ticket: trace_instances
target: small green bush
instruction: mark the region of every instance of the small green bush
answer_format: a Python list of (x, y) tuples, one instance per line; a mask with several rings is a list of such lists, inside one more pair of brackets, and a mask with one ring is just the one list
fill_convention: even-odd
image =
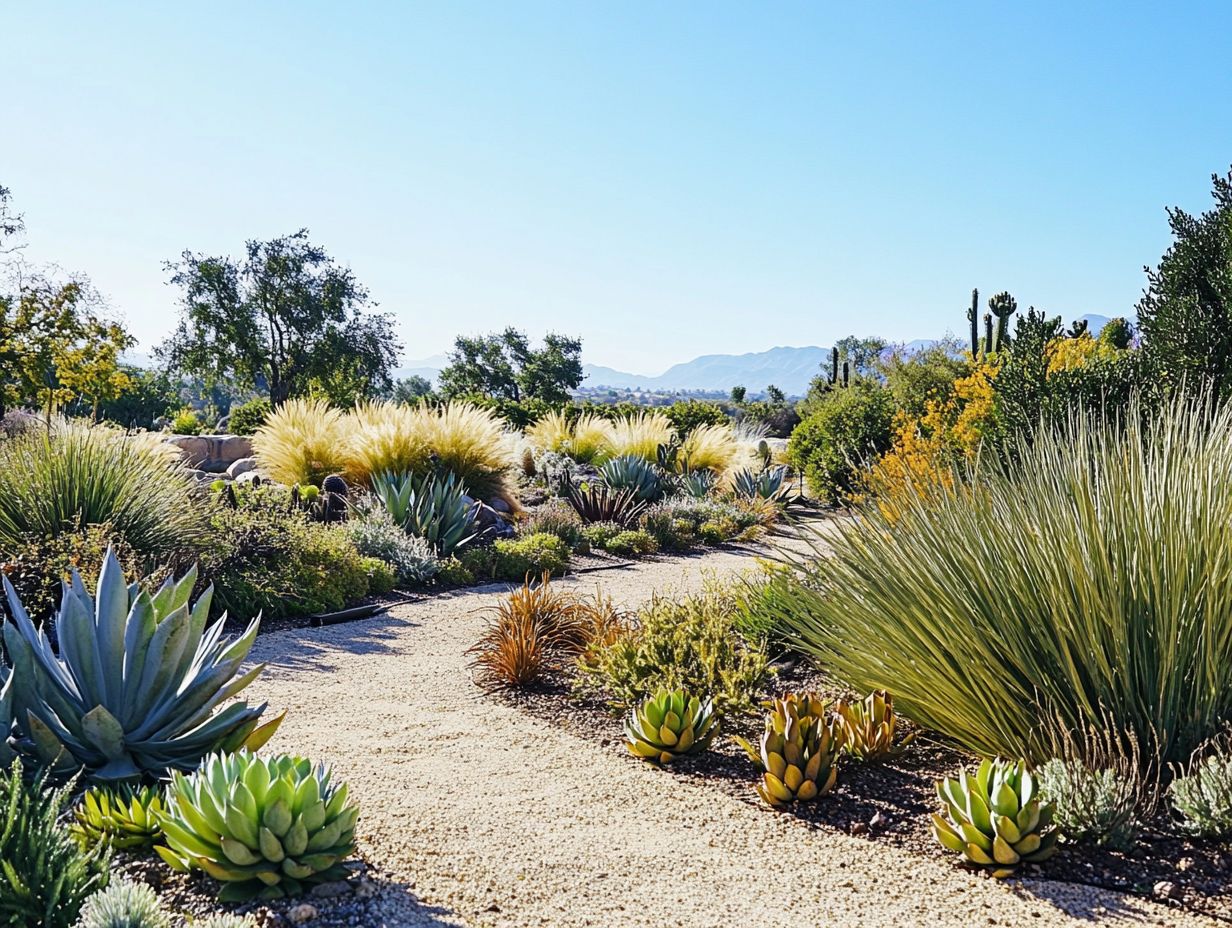
[[(477, 581), (473, 570), (456, 557), (450, 557), (439, 562), (439, 569), (435, 577), (435, 582), (442, 585), (451, 586), (469, 586)], [(483, 549), (472, 549), (477, 552)]]
[(615, 708), (626, 709), (660, 689), (682, 689), (711, 696), (719, 713), (751, 711), (770, 672), (765, 651), (759, 644), (746, 642), (735, 629), (737, 588), (710, 583), (703, 592), (681, 598), (657, 596), (639, 611), (635, 624), (592, 646), (579, 661), (580, 687), (603, 694)]
[(240, 435), (251, 435), (263, 424), (271, 409), (270, 401), (266, 398), (257, 397), (231, 409), (228, 430), (231, 434)]
[(1201, 837), (1220, 838), (1232, 837), (1232, 735), (1215, 739), (1214, 750), (1206, 756), (1191, 763), (1189, 771), (1172, 782), (1170, 789), (1172, 804), (1181, 817), (1183, 828), (1188, 832)]
[(583, 525), (580, 518), (572, 507), (559, 500), (553, 500), (531, 511), (520, 527), (524, 535), (548, 533), (559, 537), (572, 549), (577, 550), (583, 539)]
[(1041, 794), (1054, 805), (1054, 820), (1067, 839), (1076, 842), (1089, 841), (1119, 849), (1127, 849), (1133, 842), (1135, 830), (1136, 788), (1132, 781), (1114, 769), (1091, 769), (1080, 761), (1055, 758), (1042, 766), (1038, 772)]
[(698, 528), (698, 536), (705, 545), (718, 545), (737, 537), (742, 530), (739, 524), (732, 518), (725, 516), (721, 516), (702, 523)]
[(225, 608), (231, 615), (250, 616), (261, 612), (268, 617), (286, 617), (337, 611), (361, 599), (369, 590), (369, 569), (342, 526), (312, 522), (301, 510), (285, 510), (272, 503), (273, 497), (256, 496), (239, 509), (219, 507), (212, 516), (213, 544), (203, 553), (201, 567), (203, 578), (215, 584), (215, 608)]
[(607, 541), (605, 548), (609, 553), (622, 556), (641, 557), (655, 553), (658, 549), (658, 544), (649, 532), (642, 529), (636, 530), (626, 530), (621, 532)]
[(396, 587), (396, 578), (393, 567), (388, 563), (378, 558), (373, 557), (361, 556), (361, 563), (368, 577), (368, 593), (376, 595), (382, 595), (388, 593)]
[(831, 389), (819, 400), (814, 411), (795, 428), (789, 441), (787, 452), (790, 463), (803, 472), (811, 490), (821, 498), (832, 503), (845, 503), (857, 486), (859, 469), (862, 463), (887, 451), (891, 445), (894, 404), (890, 391), (875, 381), (861, 379), (848, 388)]
[(545, 533), (539, 533), (512, 539), (498, 539), (492, 546), (495, 555), (493, 573), (495, 579), (513, 582), (523, 582), (527, 576), (537, 577), (545, 573), (560, 575), (568, 565), (570, 554), (569, 546), (557, 536)]
[(43, 774), (31, 781), (24, 780), (21, 762), (14, 762), (7, 774), (0, 774), (0, 924), (11, 927), (72, 928), (87, 898), (107, 884), (109, 873), (108, 856), (99, 849), (84, 852), (58, 819), (69, 801), (68, 789), (46, 790)]
[(135, 883), (125, 878), (112, 883), (89, 898), (82, 909), (80, 928), (170, 928), (171, 922), (153, 889), (144, 883)]
[(171, 432), (180, 435), (200, 435), (204, 430), (204, 426), (194, 410), (184, 409), (177, 414), (171, 423)]
[(582, 530), (582, 536), (592, 549), (604, 550), (610, 540), (620, 534), (625, 530), (623, 526), (613, 522), (596, 522), (584, 526)]

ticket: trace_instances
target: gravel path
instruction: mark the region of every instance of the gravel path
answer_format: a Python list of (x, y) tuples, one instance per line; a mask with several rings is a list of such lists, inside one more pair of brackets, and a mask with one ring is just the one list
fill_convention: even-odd
[[(485, 700), (470, 681), (465, 653), (483, 626), (482, 609), (496, 603), (503, 589), (493, 587), (401, 605), (391, 615), (329, 628), (287, 631), (260, 637), (253, 655), (270, 664), (252, 694), (290, 711), (275, 744), (334, 763), (362, 805), (360, 832), (364, 852), (395, 877), (385, 892), (383, 928), (455, 925), (560, 928), (579, 926), (720, 928), (794, 923), (839, 926), (1056, 926), (1073, 924), (1211, 926), (1217, 923), (1112, 892), (1050, 881), (998, 882), (869, 841), (814, 829), (627, 758), (607, 754), (514, 708)], [(751, 567), (749, 555), (728, 551), (701, 558), (664, 560), (570, 580), (590, 588), (597, 582), (617, 600), (634, 605), (655, 590), (696, 588), (704, 571), (731, 572)]]

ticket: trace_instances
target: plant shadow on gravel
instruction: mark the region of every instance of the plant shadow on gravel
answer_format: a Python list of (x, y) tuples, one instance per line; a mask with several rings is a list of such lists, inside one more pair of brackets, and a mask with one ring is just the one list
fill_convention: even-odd
[(339, 670), (346, 657), (360, 655), (394, 654), (397, 649), (391, 645), (399, 640), (406, 629), (418, 626), (420, 622), (393, 616), (386, 610), (364, 618), (321, 627), (300, 626), (280, 629), (276, 637), (259, 636), (252, 652), (252, 659), (266, 663), (272, 671), (307, 671), (327, 673)]

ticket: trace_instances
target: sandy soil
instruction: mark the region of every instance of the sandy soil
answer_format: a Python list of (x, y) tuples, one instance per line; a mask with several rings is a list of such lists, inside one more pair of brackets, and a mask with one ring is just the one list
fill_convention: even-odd
[[(399, 606), (390, 615), (334, 627), (281, 632), (260, 637), (253, 656), (270, 664), (250, 693), (290, 712), (274, 745), (333, 762), (363, 806), (359, 829), (364, 852), (401, 880), (385, 890), (382, 926), (621, 926), (709, 928), (798, 924), (833, 926), (1057, 926), (1074, 924), (1212, 926), (1218, 923), (1108, 891), (1051, 881), (998, 882), (862, 839), (815, 829), (624, 756), (611, 755), (514, 708), (485, 699), (471, 682), (465, 654), (504, 588), (495, 586)], [(703, 571), (725, 573), (750, 568), (750, 554), (728, 551), (701, 558), (663, 560), (560, 582), (602, 587), (617, 600), (633, 605), (666, 588), (682, 590), (699, 586)]]

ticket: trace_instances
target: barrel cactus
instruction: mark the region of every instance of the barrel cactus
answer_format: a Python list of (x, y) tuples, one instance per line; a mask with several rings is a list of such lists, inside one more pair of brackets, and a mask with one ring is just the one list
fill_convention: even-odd
[(661, 690), (633, 709), (625, 723), (626, 742), (631, 753), (638, 757), (654, 762), (666, 764), (681, 756), (703, 751), (718, 733), (720, 727), (710, 699), (702, 700), (681, 690), (669, 691)]
[(95, 598), (89, 595), (76, 572), (67, 584), (55, 623), (61, 647), (57, 655), (46, 635), (31, 621), (7, 578), (3, 580), (13, 621), (4, 624), (4, 641), (14, 666), (9, 683), (18, 751), (61, 773), (83, 768), (88, 778), (102, 783), (158, 777), (170, 769), (191, 770), (211, 751), (255, 745), (270, 736), (278, 720), (257, 728), (264, 707), (229, 701), (260, 673), (263, 665), (239, 672), (257, 634), (259, 619), (254, 619), (235, 642), (222, 636), (226, 616), (207, 627), (212, 588), (190, 606), (189, 599), (196, 580), (195, 568), (178, 580), (170, 578), (153, 594), (125, 583), (117, 557), (109, 550), (103, 563)]
[(932, 815), (934, 835), (946, 849), (963, 854), (968, 862), (991, 871), (994, 877), (1009, 876), (1021, 861), (1040, 862), (1054, 855), (1060, 831), (1052, 826), (1053, 806), (1039, 797), (1036, 780), (1023, 761), (984, 760), (972, 776), (964, 769), (957, 778), (948, 778), (938, 782), (937, 789), (945, 815)]
[(839, 701), (835, 707), (835, 712), (845, 732), (845, 746), (847, 753), (864, 761), (879, 761), (899, 756), (914, 738), (914, 733), (908, 735), (896, 743), (897, 719), (891, 695), (882, 689), (869, 694), (864, 700), (857, 702)]
[(743, 739), (736, 739), (750, 756), (764, 770), (762, 780), (756, 787), (757, 794), (770, 805), (777, 808), (795, 801), (811, 800), (830, 791), (836, 782), (839, 757), (845, 743), (844, 729), (839, 721), (828, 718), (825, 701), (813, 694), (788, 693), (771, 703), (760, 745), (756, 748)]
[(99, 844), (105, 844), (116, 849), (126, 850), (152, 846), (161, 834), (158, 817), (164, 811), (160, 790), (148, 786), (137, 789), (122, 786), (118, 788), (96, 787), (87, 790), (75, 812), (70, 831), (83, 847), (89, 848)]
[(354, 828), (360, 809), (348, 800), (348, 785), (334, 786), (330, 771), (303, 758), (286, 755), (262, 759), (246, 751), (235, 754), (211, 756), (191, 776), (176, 772), (167, 790), (166, 811), (160, 819), (167, 847), (155, 847), (160, 856), (177, 871), (200, 869), (224, 884), (219, 899), (229, 901), (299, 895), (309, 885), (346, 876), (341, 862), (354, 851)]

